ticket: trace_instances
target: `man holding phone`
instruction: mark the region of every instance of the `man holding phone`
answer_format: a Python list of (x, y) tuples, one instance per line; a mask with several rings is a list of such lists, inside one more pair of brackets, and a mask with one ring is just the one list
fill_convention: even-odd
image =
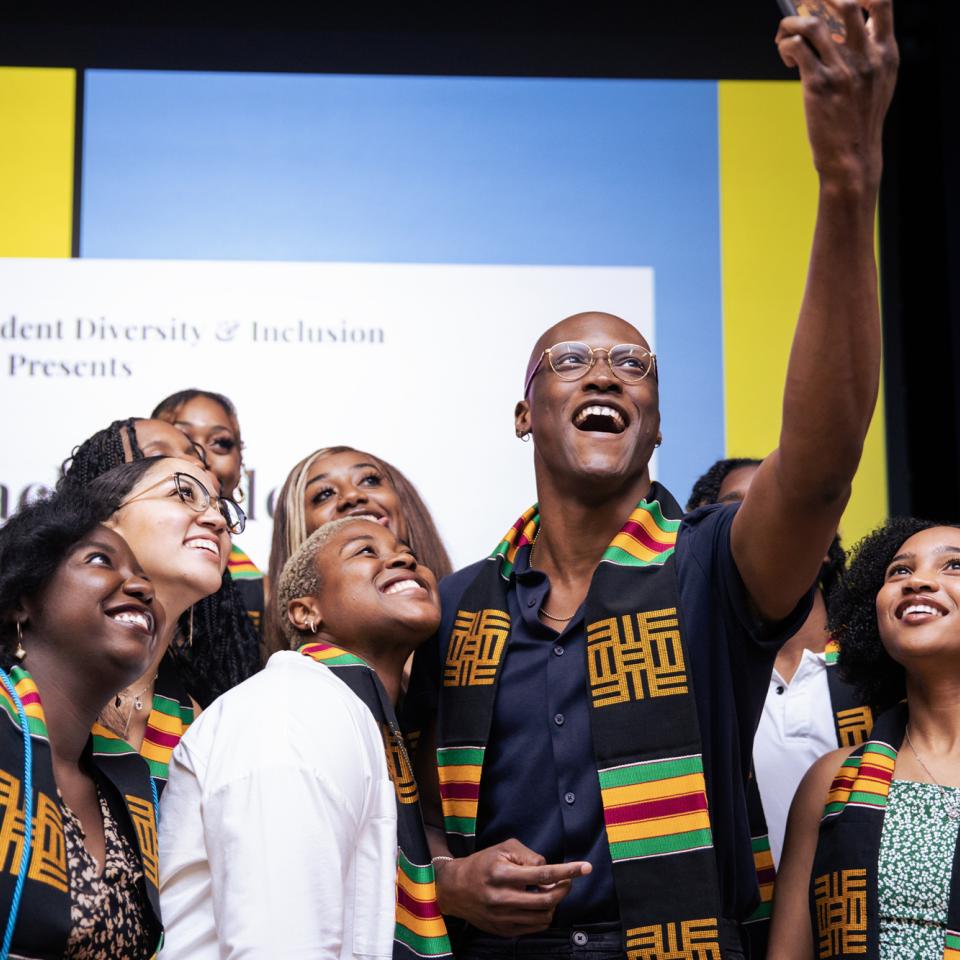
[(523, 514), (491, 557), (453, 575), (441, 585), (443, 616), (437, 644), (419, 654), (410, 691), (437, 707), (422, 729), (419, 775), (443, 913), (467, 922), (454, 949), (458, 958), (599, 956), (703, 960), (742, 957), (737, 926), (758, 903), (743, 792), (752, 741), (777, 649), (807, 616), (810, 590), (847, 501), (878, 392), (881, 340), (873, 239), (882, 157), (882, 126), (894, 87), (898, 59), (890, 0), (838, 1), (847, 41), (838, 45), (821, 19), (790, 16), (781, 22), (776, 41), (784, 63), (800, 70), (812, 157), (821, 183), (809, 275), (787, 373), (780, 444), (760, 468), (741, 506), (708, 508), (685, 519), (669, 492), (650, 480), (648, 461), (659, 439), (658, 375), (682, 369), (682, 358), (655, 358), (632, 325), (605, 313), (570, 316), (544, 333), (534, 347), (516, 417), (517, 437), (534, 437), (538, 505)]

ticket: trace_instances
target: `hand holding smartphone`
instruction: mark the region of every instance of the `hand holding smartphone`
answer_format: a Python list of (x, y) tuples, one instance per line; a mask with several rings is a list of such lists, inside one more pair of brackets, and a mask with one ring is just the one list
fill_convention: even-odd
[(838, 43), (846, 43), (846, 27), (840, 15), (828, 0), (784, 0), (778, 0), (778, 4), (784, 16), (814, 16), (824, 20), (833, 40)]

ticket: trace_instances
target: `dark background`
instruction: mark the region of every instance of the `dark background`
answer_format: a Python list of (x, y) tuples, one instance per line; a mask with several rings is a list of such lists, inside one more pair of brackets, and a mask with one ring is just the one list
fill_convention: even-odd
[[(273, 9), (210, 11), (167, 5), (116, 11), (34, 5), (28, 10), (0, 10), (0, 65), (255, 71), (737, 79), (782, 79), (788, 77), (772, 45), (779, 14), (775, 0), (736, 0), (732, 3), (626, 1), (619, 3), (517, 5), (360, 6), (304, 11)], [(899, 0), (895, 10), (902, 61), (898, 88), (887, 124), (880, 224), (890, 499), (891, 512), (960, 521), (960, 170), (955, 41), (958, 17), (937, 0)]]

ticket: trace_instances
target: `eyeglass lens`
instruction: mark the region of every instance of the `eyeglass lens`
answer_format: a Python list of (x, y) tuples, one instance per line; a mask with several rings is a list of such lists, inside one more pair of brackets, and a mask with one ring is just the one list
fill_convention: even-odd
[(563, 342), (551, 348), (549, 352), (550, 363), (553, 370), (561, 379), (574, 380), (582, 378), (592, 366), (597, 353), (605, 356), (612, 373), (619, 379), (625, 382), (639, 382), (648, 375), (653, 365), (652, 356), (644, 347), (634, 344), (619, 344), (607, 351), (593, 351), (590, 346), (582, 342)]
[[(187, 474), (175, 473), (175, 479), (177, 492), (182, 502), (196, 512), (201, 512), (205, 510), (211, 501), (211, 496), (205, 487), (198, 481)], [(227, 498), (217, 497), (216, 500), (218, 509), (226, 522), (228, 529), (233, 533), (241, 533), (245, 526), (246, 517), (241, 508), (233, 501)]]

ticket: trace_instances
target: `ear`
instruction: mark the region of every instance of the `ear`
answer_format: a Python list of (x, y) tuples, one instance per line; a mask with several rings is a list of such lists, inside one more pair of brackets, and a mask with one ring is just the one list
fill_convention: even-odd
[(528, 402), (525, 398), (517, 403), (515, 409), (515, 428), (517, 437), (521, 439), (524, 435), (532, 432), (531, 422), (530, 407)]
[(322, 625), (322, 616), (317, 598), (307, 596), (293, 599), (288, 602), (287, 615), (290, 622), (299, 633), (315, 633)]

